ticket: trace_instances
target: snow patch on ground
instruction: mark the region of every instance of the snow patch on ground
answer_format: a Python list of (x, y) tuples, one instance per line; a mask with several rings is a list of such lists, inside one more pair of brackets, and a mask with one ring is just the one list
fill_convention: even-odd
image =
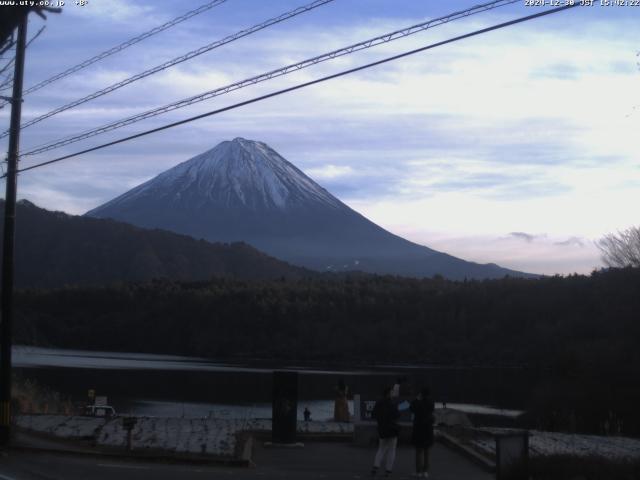
[[(132, 431), (132, 451), (160, 451), (181, 454), (204, 455), (235, 458), (239, 456), (241, 447), (239, 434), (246, 432), (271, 432), (271, 419), (248, 419), (175, 418), (157, 417), (139, 417)], [(127, 430), (123, 428), (123, 418), (112, 419), (78, 416), (44, 415), (22, 415), (17, 418), (17, 426), (35, 432), (67, 440), (90, 440), (98, 447), (124, 448), (127, 444)], [(353, 434), (353, 424), (333, 422), (302, 422), (298, 423), (298, 432), (305, 434)]]
[(17, 417), (16, 425), (28, 430), (51, 435), (62, 438), (73, 439), (82, 439), (94, 436), (97, 431), (105, 424), (105, 418), (77, 416), (71, 417), (57, 415), (21, 415)]
[[(231, 458), (238, 458), (242, 447), (241, 436), (242, 432), (254, 432), (269, 433), (271, 429), (271, 419), (247, 419), (139, 417), (132, 431), (132, 447), (134, 451), (159, 451), (179, 454), (202, 455)], [(124, 448), (127, 444), (127, 430), (123, 428), (123, 418), (110, 419), (93, 417), (53, 415), (19, 415), (16, 420), (17, 426), (30, 431), (48, 435), (59, 439), (89, 441), (98, 447)], [(530, 456), (535, 457), (558, 455), (585, 456), (595, 456), (608, 459), (631, 460), (640, 460), (640, 440), (623, 437), (610, 437), (538, 431), (534, 430), (530, 432)], [(495, 436), (509, 431), (506, 429), (473, 429), (463, 427), (446, 431), (460, 442), (491, 458), (495, 457)], [(312, 435), (352, 435), (355, 424), (326, 421), (299, 422), (297, 427), (298, 433)]]
[[(354, 428), (354, 423), (347, 423), (327, 421), (309, 421), (311, 422), (298, 421), (297, 426), (297, 432), (301, 434), (311, 434), (315, 435), (332, 434), (353, 434)], [(245, 430), (255, 432), (271, 432), (271, 419), (253, 419), (247, 421)]]
[[(565, 455), (583, 457), (599, 457), (611, 460), (640, 460), (640, 440), (624, 437), (601, 436), (552, 432), (531, 430), (529, 439), (530, 453), (531, 457), (542, 457), (560, 455)], [(467, 443), (476, 450), (490, 457), (495, 457), (495, 440), (493, 435), (509, 431), (504, 429), (490, 429), (476, 430), (472, 435), (464, 435), (461, 439), (463, 443)]]

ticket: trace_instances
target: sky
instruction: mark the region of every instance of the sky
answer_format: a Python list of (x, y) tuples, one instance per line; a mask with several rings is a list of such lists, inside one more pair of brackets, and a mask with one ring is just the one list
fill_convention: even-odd
[[(175, 165), (236, 136), (263, 141), (351, 207), (383, 227), (410, 240), (465, 259), (534, 273), (555, 274), (588, 273), (602, 265), (595, 242), (604, 235), (639, 224), (637, 207), (640, 190), (640, 7), (595, 5), (579, 7), (444, 46), (354, 74), (19, 175), (18, 195), (46, 208), (80, 215)], [(342, 47), (476, 5), (478, 0), (336, 0), (22, 130), (22, 152), (35, 146)], [(228, 0), (220, 5), (24, 98), (24, 121), (178, 56), (307, 3), (312, 0)], [(206, 0), (183, 2), (156, 0), (90, 0), (82, 7), (68, 0), (61, 14), (42, 20), (32, 14), (28, 38), (45, 25), (45, 30), (27, 49), (25, 88), (203, 4)], [(444, 24), (390, 43), (348, 55), (40, 155), (22, 157), (22, 168), (125, 136), (512, 19), (551, 8), (526, 6), (524, 1)], [(9, 128), (9, 108), (0, 109), (1, 129)], [(6, 153), (6, 138), (0, 141)]]

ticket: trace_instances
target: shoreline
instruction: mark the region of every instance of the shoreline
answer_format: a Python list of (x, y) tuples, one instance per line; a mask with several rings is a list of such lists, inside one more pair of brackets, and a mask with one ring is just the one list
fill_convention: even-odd
[[(387, 362), (377, 364), (366, 361), (352, 361), (308, 360), (304, 361), (254, 357), (234, 357), (220, 358), (198, 357), (159, 353), (126, 352), (54, 347), (46, 347), (20, 344), (14, 345), (12, 350), (15, 368), (31, 368), (61, 365), (38, 362), (34, 360), (29, 361), (28, 357), (40, 355), (51, 360), (57, 357), (72, 358), (90, 358), (108, 360), (119, 360), (161, 362), (169, 361), (187, 364), (216, 367), (245, 368), (249, 371), (294, 370), (303, 373), (316, 373), (346, 375), (360, 375), (370, 373), (375, 374), (383, 372), (394, 373), (395, 369), (400, 371), (409, 370), (508, 370), (539, 371), (545, 368), (522, 365), (506, 365), (424, 364), (403, 362), (395, 364)], [(71, 368), (99, 368), (94, 366), (88, 367), (76, 367)], [(258, 365), (267, 365), (262, 368)]]

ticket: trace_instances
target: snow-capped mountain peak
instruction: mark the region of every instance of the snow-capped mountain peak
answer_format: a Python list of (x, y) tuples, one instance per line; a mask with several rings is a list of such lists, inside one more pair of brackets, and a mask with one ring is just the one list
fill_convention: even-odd
[(174, 202), (183, 202), (191, 200), (200, 204), (205, 200), (216, 206), (234, 206), (254, 209), (285, 209), (289, 207), (319, 202), (325, 206), (340, 208), (344, 205), (265, 143), (238, 137), (231, 141), (224, 141), (212, 149), (194, 157), (161, 174), (124, 195), (115, 199), (107, 205), (114, 206), (121, 202), (128, 202), (135, 199), (155, 195), (161, 192), (163, 197), (172, 196)]
[(485, 278), (517, 273), (496, 266), (473, 264), (408, 241), (385, 230), (345, 205), (263, 142), (237, 138), (225, 142), (170, 169), (86, 214), (93, 217), (115, 219), (146, 228), (161, 228), (206, 240), (227, 242), (244, 241), (269, 254), (297, 265), (324, 270), (331, 264), (343, 270), (357, 269), (372, 272), (419, 276), (442, 274), (451, 278)]

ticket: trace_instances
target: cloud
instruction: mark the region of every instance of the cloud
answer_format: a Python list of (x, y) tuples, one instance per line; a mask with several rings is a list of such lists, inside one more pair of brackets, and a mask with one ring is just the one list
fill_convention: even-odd
[(328, 164), (323, 166), (309, 169), (307, 171), (308, 175), (315, 179), (324, 180), (333, 180), (340, 177), (350, 176), (354, 174), (354, 171), (352, 167), (347, 165), (338, 165)]
[(390, 172), (386, 182), (375, 172), (367, 171), (365, 167), (358, 172), (350, 166), (344, 166), (329, 164), (303, 169), (305, 173), (335, 196), (343, 200), (356, 197), (368, 197), (374, 190), (379, 195), (391, 194), (388, 179), (398, 175)]
[(528, 243), (530, 243), (537, 239), (546, 237), (544, 236), (546, 235), (541, 235), (531, 234), (523, 232), (511, 232), (508, 236), (526, 241)]
[(585, 246), (585, 242), (583, 238), (579, 237), (571, 237), (563, 241), (554, 242), (554, 245), (569, 247), (572, 246), (576, 246), (582, 248), (586, 247)]
[(108, 2), (96, 1), (92, 1), (88, 2), (83, 6), (74, 5), (74, 2), (67, 2), (68, 5), (64, 8), (63, 13), (69, 15), (87, 18), (98, 18), (102, 20), (106, 19), (118, 22), (127, 22), (135, 20), (138, 24), (153, 23), (157, 23), (158, 17), (150, 17), (155, 8), (148, 5), (142, 5), (138, 2), (132, 2), (125, 0), (109, 0)]
[(475, 174), (466, 174), (462, 173), (457, 177), (448, 174), (443, 180), (435, 181), (424, 186), (425, 190), (431, 193), (452, 191), (459, 192), (468, 192), (489, 198), (504, 200), (558, 195), (571, 187), (545, 178), (535, 178), (535, 176), (515, 175), (505, 175), (492, 172), (491, 167), (487, 166), (487, 172)]
[(474, 235), (454, 236), (445, 233), (429, 232), (424, 232), (420, 235), (412, 234), (412, 241), (421, 238), (421, 242), (439, 250), (443, 250), (465, 259), (482, 263), (491, 262), (517, 270), (547, 275), (577, 273), (588, 274), (594, 270), (602, 267), (600, 252), (592, 242), (586, 242), (583, 247), (575, 248), (568, 248), (564, 245), (559, 245), (555, 237), (545, 238), (535, 235), (535, 241), (527, 242), (527, 247), (524, 251), (522, 246), (523, 238), (511, 236), (505, 237), (498, 237), (487, 235)]
[[(461, 240), (442, 245), (466, 258), (537, 271), (529, 262), (536, 261), (546, 269), (597, 264), (586, 240), (635, 222), (640, 175), (637, 157), (640, 146), (636, 105), (640, 105), (637, 64), (640, 33), (627, 9), (601, 9), (596, 16), (583, 8), (570, 15), (560, 15), (443, 47), (347, 77), (235, 110), (60, 164), (20, 175), (20, 191), (43, 206), (79, 213), (116, 196), (135, 184), (237, 135), (265, 141), (341, 199), (390, 230), (421, 240), (426, 230)], [(418, 15), (446, 13), (450, 2), (431, 2), (427, 8), (418, 2), (400, 0), (391, 8), (368, 4), (366, 12), (343, 1), (256, 34), (25, 130), (20, 144), (25, 148), (99, 125), (416, 22)], [(25, 119), (276, 14), (271, 3), (241, 0), (253, 8), (225, 9), (195, 18), (167, 34), (130, 49), (25, 99)], [(48, 42), (36, 41), (31, 49), (26, 82), (31, 84), (61, 69), (60, 59), (71, 65), (153, 26), (184, 12), (183, 3), (96, 2), (86, 11), (73, 7), (47, 25)], [(512, 16), (497, 10), (282, 77), (22, 162), (26, 165), (194, 115), (456, 35)], [(519, 236), (500, 237), (502, 231), (534, 236), (531, 241)], [(8, 109), (2, 109), (0, 119), (8, 123)], [(536, 237), (531, 231), (547, 232), (548, 238)], [(486, 250), (472, 244), (479, 237)], [(553, 266), (546, 261), (547, 253), (555, 258)]]
[(578, 79), (580, 75), (585, 72), (578, 66), (564, 63), (557, 64), (551, 64), (530, 73), (532, 78), (542, 78), (565, 79), (569, 79), (573, 80)]

